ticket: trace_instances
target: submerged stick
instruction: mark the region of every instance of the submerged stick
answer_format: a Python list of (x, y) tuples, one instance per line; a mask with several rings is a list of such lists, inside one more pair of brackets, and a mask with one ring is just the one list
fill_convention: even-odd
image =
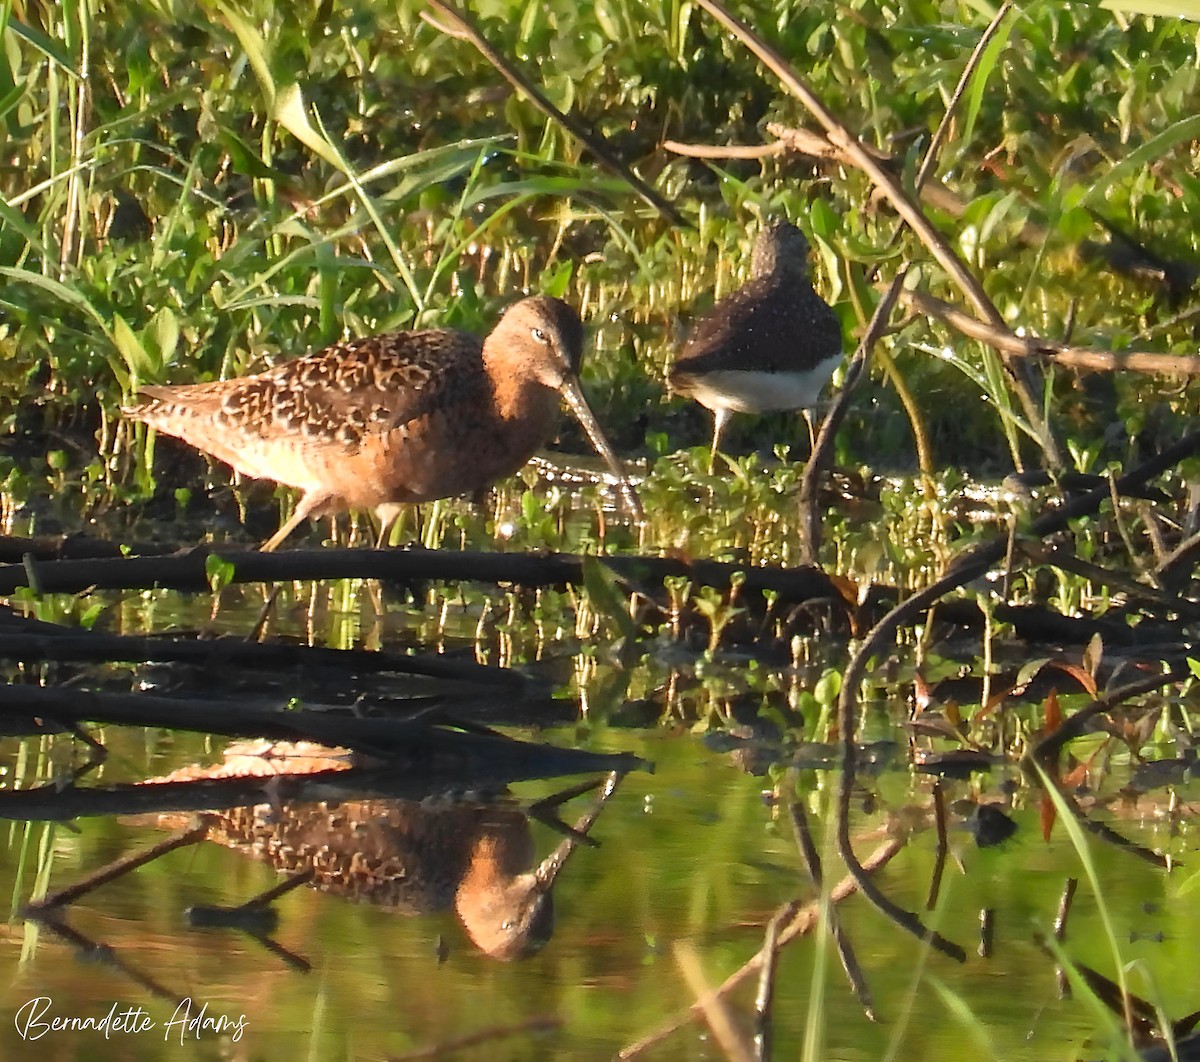
[(944, 794), (942, 784), (940, 780), (935, 783), (933, 791), (933, 801), (937, 842), (935, 859), (926, 906), (926, 910), (933, 911), (938, 899), (948, 853), (947, 824)]
[(791, 904), (780, 909), (769, 921), (760, 953), (764, 956), (755, 1001), (755, 1030), (754, 1039), (755, 1057), (762, 1062), (771, 1058), (771, 1011), (774, 995), (775, 974), (777, 969), (778, 937), (781, 925), (791, 914)]
[(693, 1007), (701, 1012), (708, 1024), (714, 1038), (730, 1062), (749, 1062), (753, 1057), (753, 1053), (737, 1025), (731, 1012), (718, 991), (709, 985), (703, 973), (694, 945), (678, 939), (673, 948), (675, 960), (696, 1000)]
[[(782, 947), (817, 928), (821, 918), (821, 900), (804, 905), (795, 902), (789, 906), (789, 913), (778, 935), (777, 946)], [(622, 1049), (617, 1057), (621, 1059), (635, 1058), (661, 1042), (691, 1020), (701, 1016), (702, 1012), (698, 1004), (694, 1004), (669, 1020), (659, 1029)], [(758, 973), (769, 956), (761, 949), (724, 981), (716, 990), (717, 996), (724, 996)], [(876, 872), (890, 861), (904, 846), (904, 841), (890, 837), (877, 847), (860, 865), (868, 874)], [(829, 898), (831, 904), (840, 902), (860, 890), (860, 883), (854, 875), (847, 875), (831, 888)]]
[[(836, 945), (841, 963), (852, 990), (869, 1020), (876, 1021), (873, 1002), (870, 990), (849, 938), (846, 934), (839, 915), (831, 905), (828, 911), (828, 926)], [(822, 863), (801, 804), (795, 800), (789, 800), (788, 809), (799, 849), (814, 887), (821, 891), (824, 886), (824, 877)]]

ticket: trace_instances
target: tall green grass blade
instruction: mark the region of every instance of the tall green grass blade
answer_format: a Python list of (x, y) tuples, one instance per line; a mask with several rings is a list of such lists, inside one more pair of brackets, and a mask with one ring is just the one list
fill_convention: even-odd
[(1044, 789), (1054, 804), (1058, 821), (1062, 823), (1082, 865), (1092, 890), (1106, 939), (1111, 950), (1116, 980), (1123, 994), (1128, 994), (1125, 969), (1110, 911), (1102, 889), (1100, 878), (1083, 830), (1071, 809), (1053, 782), (1039, 764), (1038, 773)]
[(961, 142), (964, 147), (972, 144), (975, 127), (989, 78), (994, 70), (1001, 54), (1007, 46), (1012, 29), (1021, 12), (1014, 8), (1005, 18), (984, 51), (972, 75), (967, 98)]
[(1147, 141), (1089, 185), (1076, 205), (1080, 206), (1099, 200), (1110, 186), (1131, 177), (1176, 146), (1200, 139), (1200, 115), (1192, 115), (1174, 123)]
[(63, 71), (75, 78), (81, 77), (78, 68), (73, 64), (69, 55), (61, 44), (36, 27), (29, 25), (10, 15), (6, 29), (36, 49), (49, 59)]
[(1100, 6), (1108, 10), (1153, 16), (1175, 17), (1200, 22), (1200, 0), (1101, 0)]
[(277, 93), (277, 86), (270, 69), (265, 47), (266, 42), (262, 36), (248, 20), (222, 0), (214, 0), (214, 6), (237, 38), (270, 106), (274, 106)]
[(966, 1033), (971, 1043), (971, 1050), (962, 1052), (977, 1060), (996, 1059), (992, 1037), (988, 1029), (973, 1011), (961, 995), (935, 977), (931, 976), (926, 980), (937, 993), (945, 1009), (958, 1023)]
[(104, 332), (111, 340), (112, 336), (107, 321), (83, 294), (63, 283), (50, 277), (24, 268), (5, 266), (0, 266), (0, 276), (19, 283), (27, 284), (45, 291), (68, 306), (76, 309), (90, 317)]
[(53, 175), (7, 200), (7, 206), (14, 208), (19, 207), (70, 179), (79, 170), (90, 166), (94, 163), (89, 159), (62, 170), (55, 171)]
[[(345, 159), (322, 128), (314, 128), (308, 118), (300, 85), (293, 83), (282, 90), (277, 97), (274, 110), (276, 120), (312, 151), (344, 175), (353, 187), (364, 209), (370, 217), (418, 311), (424, 309), (424, 301), (408, 264), (378, 212), (376, 205), (361, 183), (355, 171)], [(319, 127), (321, 118), (314, 111)]]

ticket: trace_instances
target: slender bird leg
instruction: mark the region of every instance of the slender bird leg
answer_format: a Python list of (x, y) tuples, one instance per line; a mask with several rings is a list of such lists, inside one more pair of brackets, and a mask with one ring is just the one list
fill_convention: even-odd
[(293, 514), (261, 548), (261, 552), (272, 552), (290, 535), (292, 531), (314, 511), (330, 500), (326, 495), (306, 492), (297, 504)]
[(725, 408), (718, 408), (714, 413), (714, 429), (708, 469), (709, 474), (713, 474), (718, 449), (719, 439), (731, 413)]
[(393, 531), (404, 512), (404, 506), (400, 503), (385, 503), (376, 507), (375, 511), (380, 523), (380, 532), (376, 544), (376, 549), (383, 549), (390, 545)]
[(801, 412), (807, 426), (810, 445), (810, 458), (815, 449), (816, 434), (817, 428), (811, 410), (804, 408)]

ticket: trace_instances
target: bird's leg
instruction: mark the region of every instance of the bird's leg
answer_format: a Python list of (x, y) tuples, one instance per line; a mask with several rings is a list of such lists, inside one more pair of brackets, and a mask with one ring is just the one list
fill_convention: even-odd
[(262, 545), (261, 552), (273, 552), (291, 533), (302, 522), (317, 509), (329, 500), (326, 495), (306, 492), (297, 504), (295, 510), (292, 515), (267, 542)]
[(714, 410), (714, 428), (708, 472), (711, 476), (714, 470), (720, 436), (731, 414), (728, 409), (722, 407)]
[(812, 410), (805, 408), (801, 412), (807, 426), (810, 445), (810, 457), (815, 450), (815, 446), (817, 429)]
[(385, 503), (376, 507), (375, 511), (380, 523), (380, 532), (376, 544), (377, 549), (387, 548), (390, 544), (393, 531), (404, 512), (404, 505), (400, 503)]

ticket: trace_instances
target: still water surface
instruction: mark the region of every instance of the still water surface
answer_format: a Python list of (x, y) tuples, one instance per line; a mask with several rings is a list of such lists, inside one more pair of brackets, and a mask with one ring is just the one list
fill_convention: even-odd
[[(200, 904), (237, 905), (280, 880), (272, 868), (210, 841), (181, 849), (83, 897), (68, 912), (72, 928), (111, 949), (118, 965), (88, 957), (17, 912), (35, 889), (41, 845), (44, 886), (52, 890), (163, 836), (166, 830), (134, 819), (80, 819), (74, 826), (15, 823), (8, 827), (0, 887), (12, 900), (0, 950), (0, 1050), (3, 1058), (390, 1058), (490, 1031), (496, 1035), (455, 1057), (602, 1059), (656, 1028), (692, 1000), (677, 960), (679, 942), (693, 947), (710, 982), (724, 978), (758, 949), (767, 920), (781, 902), (811, 897), (786, 820), (764, 795), (771, 781), (748, 776), (692, 733), (611, 729), (552, 731), (538, 735), (554, 742), (639, 753), (657, 768), (627, 775), (591, 829), (600, 848), (577, 848), (554, 887), (554, 935), (538, 953), (514, 962), (497, 961), (472, 943), (450, 907), (424, 915), (403, 914), (303, 887), (280, 898), (274, 939), (290, 958), (233, 929), (190, 929), (183, 911)], [(962, 865), (948, 870), (936, 924), (972, 953), (965, 967), (931, 954), (855, 898), (841, 909), (876, 1001), (879, 1023), (867, 1022), (829, 952), (817, 1018), (825, 1041), (817, 1056), (832, 1059), (962, 1059), (968, 1051), (997, 1059), (1098, 1058), (1103, 1049), (1081, 1046), (1097, 1025), (1087, 1006), (1056, 994), (1053, 964), (1033, 945), (1033, 933), (1049, 929), (1066, 876), (1083, 877), (1078, 858), (1058, 828), (1050, 845), (1041, 841), (1037, 809), (1017, 806), (1018, 835), (998, 848), (979, 850), (963, 830), (951, 835)], [(1167, 973), (1184, 967), (1200, 927), (1192, 903), (1173, 900), (1178, 879), (1108, 846), (1091, 845), (1122, 956), (1156, 976), (1158, 998), (1177, 1016), (1198, 1006), (1193, 982)], [(779, 965), (775, 1005), (776, 1057), (799, 1056), (820, 955), (810, 937), (789, 945)], [(99, 782), (218, 759), (219, 744), (188, 735), (148, 738), (112, 731), (113, 757)], [(19, 1008), (40, 996), (52, 1000), (42, 1017), (102, 1017), (111, 1009), (141, 1008), (150, 1025), (139, 1033), (47, 1032), (38, 1044), (19, 1037)], [(935, 841), (927, 830), (915, 836), (879, 879), (899, 902), (917, 908), (925, 902)], [(1111, 974), (1114, 965), (1086, 879), (1071, 916), (1070, 955)], [(693, 1021), (647, 1053), (652, 1058), (721, 1058), (703, 1023)], [(900, 769), (870, 783), (888, 804), (927, 795), (929, 783)], [(823, 829), (832, 775), (810, 771), (800, 777), (817, 832)], [(997, 911), (993, 958), (974, 955), (978, 912), (985, 906)], [(1186, 847), (1152, 824), (1123, 822), (1121, 828), (1147, 842)], [(512, 792), (525, 803), (568, 785), (569, 780), (519, 784)], [(558, 845), (560, 836), (537, 822), (529, 827), (538, 859)], [(206, 1006), (210, 1025), (198, 1031), (179, 1024), (190, 998), (193, 1018)], [(878, 815), (862, 819), (862, 853), (876, 846)], [(948, 993), (962, 1001), (980, 1023), (970, 1028), (955, 1018)], [(561, 809), (571, 822), (594, 796), (584, 794)], [(748, 1016), (753, 987), (734, 995), (735, 1013)], [(5, 741), (7, 778), (16, 770), (15, 741)], [(967, 793), (968, 783), (951, 783), (951, 798)], [(210, 1020), (225, 1017), (228, 1028), (217, 1036)]]

